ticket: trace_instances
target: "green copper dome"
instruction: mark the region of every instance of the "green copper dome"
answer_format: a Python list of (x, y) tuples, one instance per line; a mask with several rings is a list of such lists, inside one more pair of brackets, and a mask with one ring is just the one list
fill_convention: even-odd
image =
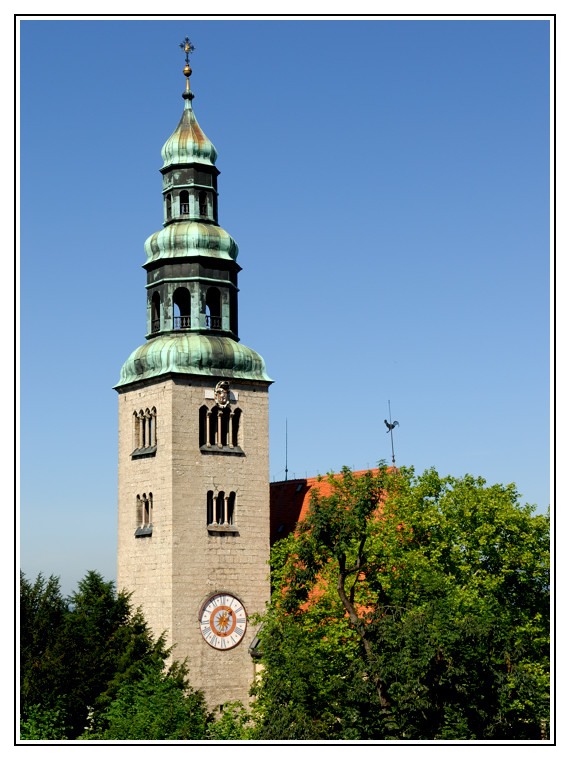
[(116, 388), (140, 381), (171, 373), (191, 375), (220, 376), (239, 379), (273, 382), (266, 372), (264, 360), (257, 352), (227, 337), (205, 335), (194, 333), (180, 333), (157, 336), (135, 350), (123, 365)]
[(214, 165), (217, 157), (217, 153), (215, 147), (202, 131), (197, 121), (191, 105), (191, 99), (187, 98), (182, 116), (178, 125), (173, 133), (168, 139), (164, 145), (161, 152), (164, 163), (162, 169), (173, 165), (198, 163)]
[(160, 259), (197, 255), (202, 255), (219, 259), (225, 259), (236, 260), (238, 253), (238, 247), (234, 239), (222, 228), (216, 225), (190, 221), (180, 221), (169, 225), (149, 237), (145, 243), (145, 250), (147, 258), (147, 263)]

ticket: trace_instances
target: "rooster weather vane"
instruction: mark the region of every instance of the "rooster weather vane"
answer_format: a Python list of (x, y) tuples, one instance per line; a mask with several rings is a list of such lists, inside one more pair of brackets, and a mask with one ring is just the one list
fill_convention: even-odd
[(391, 439), (392, 461), (393, 466), (395, 466), (395, 460), (393, 438), (393, 431), (396, 426), (399, 426), (399, 422), (395, 419), (392, 423), (390, 401), (388, 401), (389, 411), (389, 421), (384, 419), (385, 426), (386, 424), (387, 429), (386, 433), (390, 433)]

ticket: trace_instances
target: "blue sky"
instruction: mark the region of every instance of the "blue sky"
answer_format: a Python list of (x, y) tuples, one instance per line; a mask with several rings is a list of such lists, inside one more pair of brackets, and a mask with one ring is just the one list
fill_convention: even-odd
[(194, 44), (192, 85), (197, 120), (218, 150), (220, 222), (240, 247), (240, 339), (263, 355), (274, 383), (270, 392), (271, 480), (284, 479), (287, 420), (289, 478), (311, 476), (348, 465), (360, 470), (392, 456), (384, 421), (391, 403), (397, 464), (454, 475), (479, 474), (490, 483), (516, 483), (522, 499), (544, 511), (550, 500), (550, 77), (549, 22), (542, 19), (279, 19), (66, 19), (54, 17), (20, 22), (20, 241), (20, 565), (28, 576), (56, 574), (69, 593), (89, 568), (115, 580), (117, 455), (117, 397), (113, 388), (126, 357), (145, 340), (144, 240), (162, 225), (160, 149), (177, 124), (183, 108), (183, 55), (178, 45), (187, 34)]

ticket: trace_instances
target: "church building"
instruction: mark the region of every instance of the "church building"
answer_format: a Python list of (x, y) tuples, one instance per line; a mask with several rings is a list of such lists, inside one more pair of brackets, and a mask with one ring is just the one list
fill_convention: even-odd
[(236, 699), (246, 704), (256, 668), (252, 648), (257, 633), (251, 615), (263, 612), (269, 597), (270, 496), (269, 485), (268, 391), (271, 381), (261, 356), (238, 340), (238, 245), (218, 223), (218, 175), (216, 150), (199, 126), (192, 105), (189, 56), (193, 48), (187, 37), (181, 46), (185, 54), (183, 106), (181, 120), (162, 148), (163, 227), (146, 239), (146, 341), (125, 360), (117, 386), (119, 413), (118, 512), (118, 589), (132, 592), (132, 605), (141, 607), (155, 637), (164, 632), (176, 660), (188, 659), (191, 687), (203, 690), (210, 709)]

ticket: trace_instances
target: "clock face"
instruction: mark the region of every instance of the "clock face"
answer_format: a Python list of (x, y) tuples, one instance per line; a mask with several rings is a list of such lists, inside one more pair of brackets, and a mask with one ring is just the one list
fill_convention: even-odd
[(214, 648), (222, 650), (232, 648), (239, 644), (245, 633), (247, 625), (246, 611), (243, 605), (236, 597), (223, 593), (218, 593), (207, 600), (202, 609), (200, 620), (201, 633), (206, 642)]

